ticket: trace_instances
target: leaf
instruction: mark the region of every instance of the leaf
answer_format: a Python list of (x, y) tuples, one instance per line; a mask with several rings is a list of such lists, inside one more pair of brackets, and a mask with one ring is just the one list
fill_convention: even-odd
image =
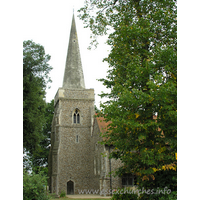
[(136, 119), (140, 116), (138, 113), (135, 113)]
[[(109, 99), (103, 106), (103, 115), (105, 119), (112, 121), (110, 130), (112, 133), (110, 140), (113, 144), (117, 144), (119, 156), (118, 157), (129, 173), (140, 174), (141, 179), (138, 178), (139, 186), (152, 187), (168, 184), (166, 177), (170, 179), (169, 185), (173, 182), (173, 178), (177, 174), (170, 175), (172, 168), (171, 163), (177, 159), (174, 156), (177, 151), (177, 115), (176, 113), (177, 107), (177, 28), (176, 15), (177, 11), (176, 1), (172, 0), (162, 1), (141, 0), (135, 1), (130, 1), (120, 0), (113, 6), (112, 1), (86, 1), (85, 7), (85, 13), (81, 11), (83, 19), (89, 23), (89, 19), (93, 16), (92, 11), (97, 12), (96, 18), (94, 17), (95, 23), (89, 26), (94, 36), (102, 35), (108, 33), (108, 38), (107, 43), (111, 49), (107, 58), (105, 58), (109, 66), (106, 79), (98, 79), (110, 90), (101, 96)], [(135, 155), (130, 158), (128, 154), (123, 154), (128, 150), (133, 151)], [(153, 177), (148, 174), (154, 173), (156, 181), (152, 181)], [(162, 148), (172, 143), (167, 150)], [(152, 168), (159, 169), (155, 173)], [(161, 173), (160, 173), (162, 166), (165, 166)], [(117, 172), (123, 172), (118, 169)], [(110, 28), (111, 31), (106, 31)]]

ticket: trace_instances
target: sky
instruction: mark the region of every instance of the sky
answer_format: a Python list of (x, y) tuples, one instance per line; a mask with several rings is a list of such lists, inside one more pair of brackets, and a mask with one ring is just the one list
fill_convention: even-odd
[(109, 50), (109, 46), (105, 45), (106, 37), (99, 38), (99, 46), (95, 49), (89, 50), (87, 49), (89, 45), (90, 41), (90, 37), (91, 33), (89, 29), (85, 28), (82, 20), (80, 20), (77, 16), (79, 13), (76, 11), (84, 5), (84, 0), (78, 0), (68, 1), (64, 0), (52, 1), (47, 1), (45, 0), (39, 1), (27, 1), (23, 4), (24, 10), (23, 9), (24, 14), (23, 23), (25, 27), (23, 31), (23, 41), (27, 40), (31, 40), (44, 46), (46, 54), (50, 54), (51, 58), (49, 63), (53, 68), (50, 74), (49, 74), (53, 82), (50, 84), (51, 88), (46, 90), (46, 101), (49, 102), (53, 99), (59, 87), (62, 87), (65, 65), (67, 53), (69, 37), (71, 26), (73, 11), (74, 10), (75, 19), (78, 36), (81, 58), (85, 82), (86, 89), (94, 88), (95, 92), (95, 105), (99, 108), (100, 101), (104, 101), (97, 95), (104, 91), (104, 92), (108, 91), (105, 86), (103, 86), (102, 82), (97, 81), (97, 79), (106, 77), (108, 66), (107, 62), (102, 62), (103, 58), (107, 57)]

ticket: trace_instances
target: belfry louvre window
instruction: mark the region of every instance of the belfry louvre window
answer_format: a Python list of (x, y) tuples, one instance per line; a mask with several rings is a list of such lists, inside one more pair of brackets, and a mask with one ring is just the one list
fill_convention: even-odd
[(80, 114), (78, 109), (75, 109), (74, 116), (73, 115), (73, 120), (75, 124), (80, 124)]

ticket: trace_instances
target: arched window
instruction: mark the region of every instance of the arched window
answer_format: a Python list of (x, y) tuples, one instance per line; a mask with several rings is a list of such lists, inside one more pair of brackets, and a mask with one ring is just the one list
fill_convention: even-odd
[(80, 124), (80, 114), (78, 109), (75, 109), (73, 117), (73, 120), (75, 124)]

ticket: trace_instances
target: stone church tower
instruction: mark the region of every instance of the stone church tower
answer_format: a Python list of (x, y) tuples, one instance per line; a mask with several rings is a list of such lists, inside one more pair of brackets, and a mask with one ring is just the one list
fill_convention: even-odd
[(51, 146), (48, 159), (49, 171), (49, 186), (51, 193), (56, 193), (58, 196), (63, 190), (68, 194), (80, 194), (80, 191), (96, 191), (102, 195), (109, 195), (108, 190), (111, 190), (115, 188), (123, 187), (123, 184), (128, 182), (119, 177), (111, 177), (110, 172), (118, 168), (121, 164), (119, 160), (113, 160), (109, 159), (109, 154), (115, 147), (105, 145), (101, 145), (97, 142), (102, 140), (98, 133), (105, 131), (108, 124), (102, 118), (94, 117), (94, 89), (85, 89), (84, 77), (82, 67), (77, 34), (74, 15), (73, 15), (66, 62), (62, 88), (58, 89), (54, 99), (54, 115), (52, 123), (51, 138)]
[(50, 188), (51, 192), (59, 194), (62, 190), (69, 194), (73, 194), (76, 189), (88, 189), (93, 188), (91, 179), (93, 170), (91, 165), (90, 142), (94, 112), (94, 89), (85, 89), (84, 77), (82, 67), (77, 34), (74, 15), (73, 15), (66, 62), (62, 89), (59, 88), (54, 99), (54, 106), (55, 110), (52, 124), (51, 139), (51, 147), (49, 157), (49, 162)]

